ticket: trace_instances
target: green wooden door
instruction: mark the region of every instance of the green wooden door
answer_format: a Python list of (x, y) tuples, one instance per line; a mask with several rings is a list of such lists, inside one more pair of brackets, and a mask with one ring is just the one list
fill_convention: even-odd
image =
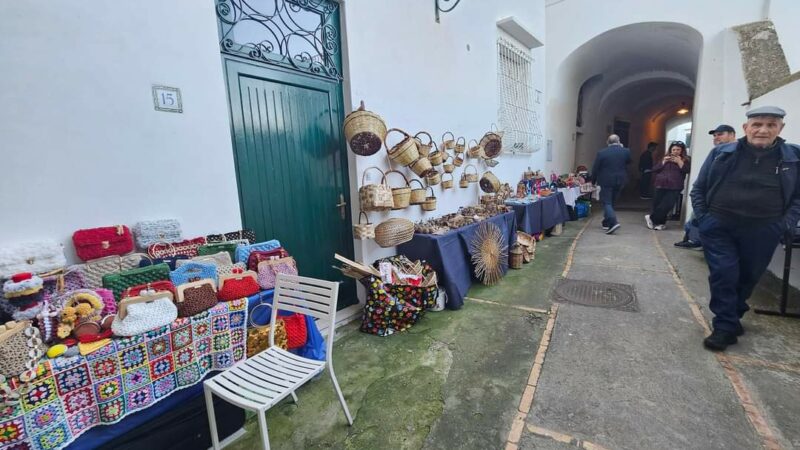
[(242, 216), (244, 226), (255, 230), (260, 239), (277, 239), (296, 258), (301, 275), (328, 280), (340, 280), (339, 309), (357, 303), (355, 282), (332, 268), (334, 252), (352, 258), (353, 251), (346, 147), (342, 133), (343, 112), (340, 82), (264, 66), (224, 56), (228, 87), (236, 167)]

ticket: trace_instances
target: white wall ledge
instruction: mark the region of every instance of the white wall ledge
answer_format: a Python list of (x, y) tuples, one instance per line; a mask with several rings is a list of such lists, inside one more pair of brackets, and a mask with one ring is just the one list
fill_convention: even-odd
[(540, 40), (531, 32), (512, 16), (499, 20), (496, 25), (502, 30), (518, 41), (529, 49), (539, 48), (545, 44)]

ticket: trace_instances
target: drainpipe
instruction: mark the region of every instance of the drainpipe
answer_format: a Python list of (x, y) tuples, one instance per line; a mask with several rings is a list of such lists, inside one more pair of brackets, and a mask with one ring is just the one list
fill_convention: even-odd
[(770, 18), (771, 6), (771, 0), (764, 0), (762, 7), (761, 18), (763, 20), (769, 20)]

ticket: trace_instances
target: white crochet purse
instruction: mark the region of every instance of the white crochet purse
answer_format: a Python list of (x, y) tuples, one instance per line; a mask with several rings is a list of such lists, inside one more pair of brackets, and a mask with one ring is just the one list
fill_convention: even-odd
[(173, 301), (172, 293), (164, 291), (158, 292), (144, 291), (143, 295), (128, 297), (120, 301), (117, 314), (112, 323), (111, 330), (115, 336), (135, 336), (168, 325), (177, 319), (177, 309)]
[(10, 244), (0, 247), (0, 279), (6, 279), (17, 273), (29, 272), (34, 274), (48, 272), (62, 268), (66, 265), (66, 259), (64, 255), (63, 246), (55, 241), (46, 240), (40, 241)]

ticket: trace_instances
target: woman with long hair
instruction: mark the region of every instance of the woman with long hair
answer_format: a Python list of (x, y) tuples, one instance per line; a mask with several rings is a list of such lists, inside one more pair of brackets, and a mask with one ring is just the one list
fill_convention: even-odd
[(670, 143), (669, 149), (662, 161), (655, 165), (651, 170), (655, 175), (655, 190), (651, 213), (644, 216), (648, 228), (658, 230), (664, 230), (667, 216), (676, 204), (684, 187), (684, 180), (690, 169), (690, 162), (686, 152), (686, 145), (680, 141), (674, 141)]

